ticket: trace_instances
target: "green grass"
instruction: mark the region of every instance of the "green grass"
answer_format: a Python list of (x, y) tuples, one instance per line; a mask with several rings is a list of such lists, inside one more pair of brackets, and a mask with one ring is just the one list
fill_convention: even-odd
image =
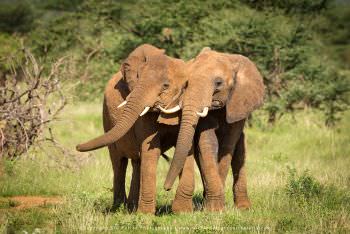
[[(238, 211), (233, 206), (231, 187), (233, 176), (229, 176), (226, 185), (226, 210), (221, 213), (206, 213), (198, 210), (191, 214), (174, 215), (168, 212), (168, 208), (174, 196), (174, 191), (168, 192), (163, 191), (162, 186), (169, 163), (161, 159), (158, 168), (157, 195), (158, 215), (129, 214), (122, 208), (115, 213), (105, 212), (112, 204), (112, 170), (107, 150), (103, 149), (89, 154), (73, 154), (48, 147), (31, 151), (28, 156), (15, 162), (3, 161), (4, 176), (0, 180), (0, 198), (18, 195), (61, 195), (65, 201), (64, 205), (59, 205), (19, 210), (10, 209), (10, 204), (5, 203), (0, 206), (0, 232), (72, 232), (97, 231), (116, 232), (138, 232), (189, 231), (203, 233), (217, 231), (245, 233), (249, 232), (301, 232), (314, 233), (329, 232), (334, 233), (350, 231), (350, 158), (350, 112), (345, 113), (342, 121), (332, 130), (323, 126), (321, 116), (311, 111), (306, 111), (297, 114), (294, 119), (290, 116), (285, 116), (275, 127), (269, 127), (256, 116), (254, 127), (246, 129), (248, 145), (248, 188), (253, 207), (250, 211)], [(101, 117), (101, 108), (99, 104), (79, 103), (75, 106), (68, 106), (60, 122), (56, 123), (53, 129), (62, 144), (73, 152), (77, 143), (102, 133)], [(202, 189), (201, 182), (197, 173), (195, 199), (196, 207), (200, 207)], [(128, 170), (128, 182), (130, 179), (130, 170)]]

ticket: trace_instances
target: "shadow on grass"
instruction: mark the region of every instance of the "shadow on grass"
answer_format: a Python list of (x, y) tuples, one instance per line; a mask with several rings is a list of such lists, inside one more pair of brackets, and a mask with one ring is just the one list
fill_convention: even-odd
[(101, 212), (103, 215), (107, 215), (119, 212), (129, 213), (127, 205), (122, 202), (121, 202), (117, 204), (112, 204), (109, 199), (107, 200), (108, 199), (102, 201), (95, 201), (93, 205), (95, 211)]
[[(136, 213), (136, 209), (131, 210), (126, 207), (123, 203), (116, 205), (107, 204), (106, 201), (104, 202), (95, 202), (94, 205), (95, 210), (100, 212), (105, 215), (107, 215), (119, 212), (132, 213)], [(204, 199), (202, 194), (201, 193), (197, 193), (195, 194), (194, 194), (192, 199), (193, 203), (193, 211), (202, 211), (203, 209), (203, 205)], [(156, 211), (155, 215), (158, 216), (168, 215), (173, 213), (172, 211), (171, 204), (158, 204), (156, 207)]]
[(198, 193), (197, 193), (193, 195), (193, 201), (194, 207), (194, 211), (201, 211), (203, 209), (203, 205), (204, 199), (202, 194)]
[[(198, 193), (194, 194), (192, 199), (194, 207), (194, 210), (192, 211), (201, 211), (203, 208), (203, 202), (204, 200), (202, 194)], [(163, 205), (157, 205), (156, 210), (156, 216), (160, 216), (172, 214), (172, 211), (171, 204), (167, 204)]]
[(119, 211), (120, 207), (110, 206), (108, 206), (103, 209), (98, 209), (103, 215), (107, 215), (115, 213), (118, 211)]
[(154, 215), (159, 216), (160, 216), (172, 214), (171, 204), (166, 204), (164, 205), (157, 205), (156, 210), (156, 214)]

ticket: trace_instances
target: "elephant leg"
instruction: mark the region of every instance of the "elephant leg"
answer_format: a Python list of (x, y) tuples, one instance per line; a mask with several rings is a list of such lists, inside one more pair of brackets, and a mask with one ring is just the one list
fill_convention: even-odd
[(128, 159), (122, 156), (122, 152), (118, 151), (115, 145), (110, 145), (108, 147), (112, 164), (113, 168), (114, 175), (113, 184), (113, 195), (114, 193), (113, 201), (113, 205), (112, 209), (114, 210), (120, 207), (120, 205), (125, 204), (126, 200), (125, 184), (126, 168), (127, 170)]
[(233, 186), (234, 202), (236, 207), (240, 209), (246, 209), (251, 207), (251, 203), (248, 196), (247, 189), (247, 183), (245, 167), (246, 153), (245, 142), (245, 138), (244, 133), (242, 133), (237, 143), (234, 153), (231, 165), (232, 166), (233, 178), (234, 182)]
[(224, 155), (220, 156), (218, 164), (220, 177), (221, 181), (223, 185), (224, 188), (229, 169), (231, 165), (232, 155), (233, 150), (232, 148), (230, 153), (225, 153)]
[(181, 174), (180, 173), (179, 184), (176, 193), (175, 198), (172, 204), (172, 211), (175, 213), (188, 212), (192, 212), (193, 210), (192, 198), (195, 186), (194, 179), (194, 156), (192, 153), (191, 155), (187, 157), (184, 167)]
[(205, 189), (205, 194), (204, 209), (211, 211), (220, 211), (224, 209), (224, 191), (223, 187), (219, 173), (217, 161), (218, 143), (217, 137), (215, 133), (215, 129), (207, 129), (200, 132), (198, 144), (199, 150), (199, 162), (201, 169), (202, 176), (203, 182)]
[(199, 158), (200, 153), (198, 147), (195, 147), (194, 158), (196, 163), (199, 170), (202, 183), (203, 191), (202, 195), (203, 199), (202, 201), (204, 201), (204, 199), (206, 196), (206, 187), (205, 180), (203, 176), (204, 176), (204, 174), (202, 170), (202, 168), (200, 164), (200, 158), (199, 160), (200, 156)]
[(160, 142), (157, 134), (154, 134), (149, 137), (146, 137), (142, 144), (141, 149), (141, 164), (140, 187), (140, 191), (138, 211), (142, 213), (150, 213), (154, 214), (156, 205), (156, 172), (158, 160), (160, 156)]
[(132, 159), (132, 165), (133, 169), (131, 182), (129, 194), (127, 202), (127, 206), (129, 211), (132, 212), (137, 210), (138, 206), (139, 195), (140, 189), (140, 170), (141, 170), (140, 166), (141, 162), (140, 159)]

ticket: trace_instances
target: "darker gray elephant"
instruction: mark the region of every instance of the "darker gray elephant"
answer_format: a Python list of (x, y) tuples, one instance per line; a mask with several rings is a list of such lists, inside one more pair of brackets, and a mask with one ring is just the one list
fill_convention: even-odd
[[(103, 121), (105, 134), (76, 147), (78, 151), (88, 151), (108, 146), (114, 172), (114, 205), (116, 206), (126, 201), (125, 186), (125, 176), (128, 158), (132, 159), (133, 172), (130, 190), (127, 203), (130, 209), (136, 209), (145, 213), (154, 213), (156, 201), (156, 169), (159, 156), (170, 148), (175, 145), (179, 127), (171, 124), (179, 117), (168, 115), (178, 110), (177, 104), (184, 87), (186, 77), (184, 73), (185, 64), (182, 60), (171, 58), (165, 55), (164, 51), (149, 45), (142, 45), (133, 51), (122, 65), (121, 71), (116, 74), (108, 83), (105, 91), (103, 109)], [(189, 157), (182, 173), (177, 193), (173, 205), (173, 210), (181, 212), (186, 211), (192, 211), (192, 195), (194, 186), (193, 169), (193, 157)], [(159, 116), (159, 109), (167, 113)]]

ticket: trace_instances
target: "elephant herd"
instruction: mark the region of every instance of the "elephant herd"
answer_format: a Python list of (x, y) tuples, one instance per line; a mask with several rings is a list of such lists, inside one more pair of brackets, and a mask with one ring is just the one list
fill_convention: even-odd
[[(138, 211), (144, 213), (155, 213), (156, 205), (156, 170), (159, 157), (170, 148), (175, 147), (174, 156), (164, 183), (164, 190), (170, 190), (179, 175), (179, 182), (175, 197), (172, 203), (172, 211), (176, 213), (193, 211), (192, 197), (194, 190), (194, 163), (198, 165), (204, 188), (204, 209), (211, 211), (222, 211), (225, 205), (224, 187), (229, 168), (232, 167), (234, 204), (238, 208), (245, 209), (251, 206), (247, 193), (247, 185), (245, 167), (245, 146), (244, 123), (250, 113), (262, 105), (264, 96), (264, 86), (262, 78), (254, 63), (242, 55), (221, 53), (206, 47), (193, 59), (186, 62), (166, 55), (164, 50), (145, 43), (136, 48), (121, 65), (121, 69), (109, 81), (105, 89), (103, 107), (103, 123), (105, 134), (77, 146), (77, 151), (89, 151), (108, 146), (114, 173), (113, 189), (114, 193), (113, 208), (125, 204), (130, 211)], [(125, 185), (126, 170), (129, 158), (133, 168), (129, 194), (126, 196)]]

